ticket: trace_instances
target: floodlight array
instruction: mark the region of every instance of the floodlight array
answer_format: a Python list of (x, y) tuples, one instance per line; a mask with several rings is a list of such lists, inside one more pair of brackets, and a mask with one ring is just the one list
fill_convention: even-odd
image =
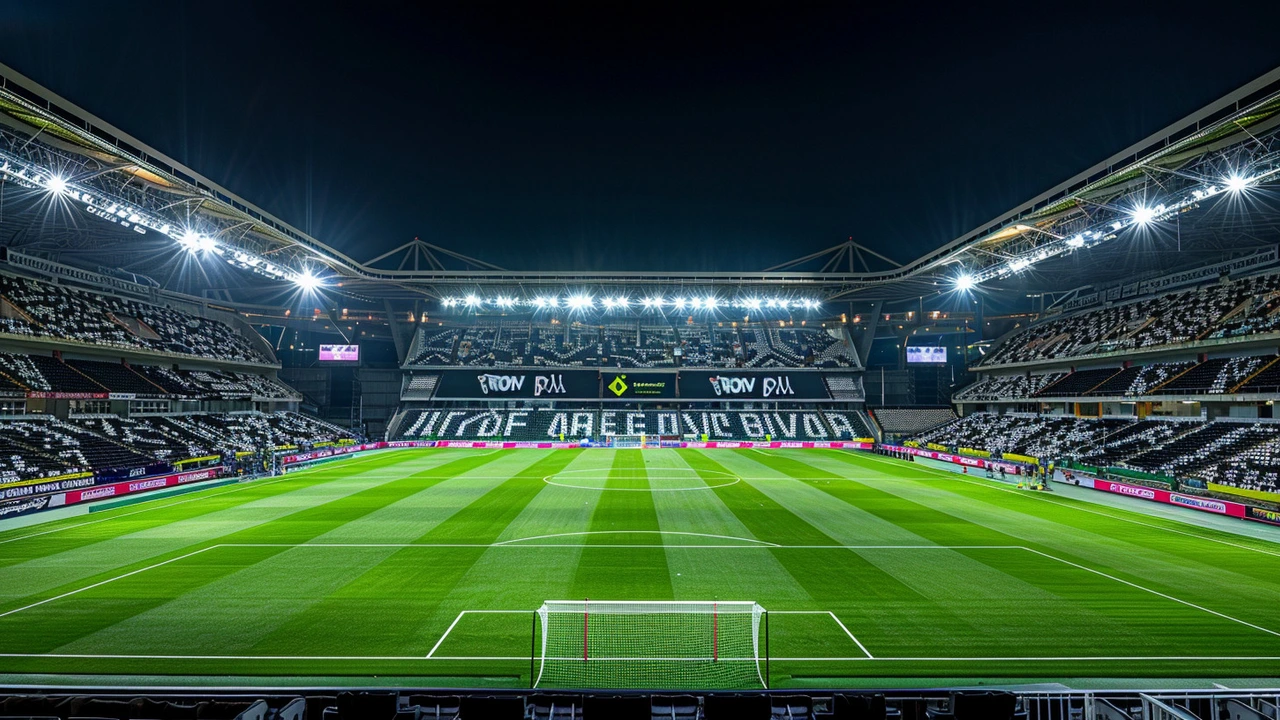
[(192, 255), (215, 256), (233, 266), (276, 280), (291, 282), (305, 290), (313, 290), (325, 285), (325, 281), (310, 270), (299, 271), (284, 267), (246, 250), (230, 247), (210, 233), (202, 232), (194, 227), (175, 225), (136, 205), (107, 198), (56, 172), (21, 159), (0, 150), (0, 178), (31, 190), (42, 190), (74, 207), (79, 207), (88, 214), (144, 235), (151, 231), (167, 236)]
[(441, 299), (442, 308), (460, 308), (472, 310), (529, 308), (535, 311), (565, 310), (584, 312), (595, 310), (606, 312), (625, 312), (637, 308), (642, 311), (657, 312), (673, 311), (677, 312), (694, 311), (713, 313), (725, 310), (759, 311), (763, 309), (778, 310), (819, 310), (823, 304), (819, 299), (811, 298), (742, 296), (730, 299), (720, 294), (654, 294), (637, 297), (617, 293), (605, 295), (598, 298), (587, 292), (569, 292), (562, 295), (544, 294), (519, 298), (508, 295), (482, 297), (474, 293), (447, 296)]
[[(1267, 180), (1274, 180), (1280, 173), (1280, 162), (1267, 168), (1255, 167), (1248, 173), (1233, 170), (1217, 181), (1203, 183), (1176, 197), (1159, 202), (1140, 201), (1122, 209), (1119, 214), (1070, 235), (1055, 238), (1021, 254), (1007, 258), (1004, 262), (966, 270), (951, 279), (956, 290), (968, 290), (984, 281), (1002, 278), (1028, 270), (1041, 261), (1076, 250), (1092, 247), (1103, 242), (1115, 239), (1124, 231), (1146, 227), (1167, 221), (1208, 200), (1228, 193), (1233, 195), (1245, 192)], [(1021, 231), (1036, 231), (1032, 227), (1020, 226)]]

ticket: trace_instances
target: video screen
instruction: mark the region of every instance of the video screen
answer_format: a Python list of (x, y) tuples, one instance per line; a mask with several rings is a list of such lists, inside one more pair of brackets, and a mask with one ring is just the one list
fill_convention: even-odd
[(356, 362), (359, 360), (359, 345), (352, 345), (321, 344), (319, 351), (319, 361)]
[(934, 346), (907, 346), (907, 364), (943, 364), (947, 363), (947, 348)]

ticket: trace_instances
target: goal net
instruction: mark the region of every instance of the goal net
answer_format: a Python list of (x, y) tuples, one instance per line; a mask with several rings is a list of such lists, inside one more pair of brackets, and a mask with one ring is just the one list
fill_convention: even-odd
[(760, 651), (763, 607), (751, 601), (583, 601), (546, 601), (537, 612), (534, 643), (534, 687), (591, 688), (743, 689), (767, 687)]

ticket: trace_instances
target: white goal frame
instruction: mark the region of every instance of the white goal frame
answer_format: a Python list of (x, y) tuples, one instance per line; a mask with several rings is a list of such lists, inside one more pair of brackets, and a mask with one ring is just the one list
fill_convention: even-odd
[[(761, 644), (765, 644), (764, 662), (767, 668), (767, 612), (755, 601), (596, 601), (585, 600), (545, 601), (536, 612), (535, 630), (540, 630), (540, 643), (535, 636), (537, 671), (531, 686), (538, 687), (551, 664), (575, 669), (572, 673), (584, 678), (580, 685), (594, 687), (603, 684), (584, 680), (603, 664), (629, 664), (688, 669), (696, 676), (700, 668), (706, 674), (705, 688), (695, 677), (692, 682), (705, 689), (735, 689), (714, 685), (718, 678), (726, 673), (752, 677), (763, 688), (768, 688), (767, 671), (762, 668)], [(634, 652), (618, 654), (607, 652), (618, 644), (628, 645), (625, 638), (614, 637), (593, 643), (594, 633), (608, 633), (610, 629), (634, 632), (646, 616), (654, 617), (654, 633), (662, 633), (662, 623), (680, 623), (681, 616), (688, 617), (687, 623), (701, 627), (683, 643), (637, 633), (632, 636)], [(564, 653), (566, 647), (573, 647), (573, 657)], [(603, 645), (605, 654), (596, 654)], [(575, 637), (567, 638), (570, 628)]]

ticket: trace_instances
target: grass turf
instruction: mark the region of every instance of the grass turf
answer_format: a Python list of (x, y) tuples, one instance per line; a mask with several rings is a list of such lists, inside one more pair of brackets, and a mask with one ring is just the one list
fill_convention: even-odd
[[(928, 469), (867, 454), (817, 450), (568, 450), (472, 451), (452, 449), (377, 453), (272, 480), (216, 489), (0, 533), (0, 675), (75, 682), (104, 676), (218, 684), (226, 675), (302, 684), (366, 683), (528, 687), (532, 613), (544, 600), (754, 600), (769, 610), (769, 675), (773, 688), (908, 684), (926, 679), (1177, 678), (1276, 678), (1280, 671), (1280, 548), (1269, 542)], [(652, 669), (626, 681), (636, 686), (671, 686), (673, 674)]]

